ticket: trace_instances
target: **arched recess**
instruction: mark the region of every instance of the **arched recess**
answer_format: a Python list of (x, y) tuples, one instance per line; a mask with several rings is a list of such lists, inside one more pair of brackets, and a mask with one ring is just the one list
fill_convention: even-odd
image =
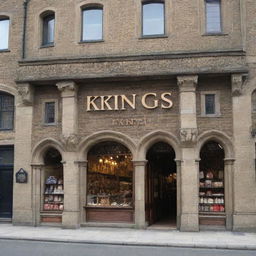
[(91, 147), (95, 145), (100, 142), (107, 141), (114, 141), (124, 145), (125, 146), (130, 150), (133, 156), (133, 160), (135, 158), (136, 146), (135, 144), (130, 137), (119, 132), (105, 130), (103, 131), (97, 132), (90, 135), (82, 140), (78, 147), (78, 153), (79, 151), (78, 159), (81, 161), (86, 161), (87, 159), (87, 154)]
[(62, 156), (62, 161), (64, 161), (64, 149), (61, 143), (56, 140), (52, 138), (48, 138), (44, 139), (35, 145), (32, 151), (32, 165), (44, 165), (44, 155), (47, 151), (50, 148), (54, 148), (58, 150)]
[(3, 84), (0, 84), (0, 91), (3, 92), (8, 93), (14, 96), (15, 97), (16, 97), (18, 93), (16, 89), (13, 87), (8, 86)]
[(176, 160), (181, 160), (181, 153), (178, 139), (171, 133), (165, 131), (159, 130), (150, 133), (141, 138), (141, 139), (138, 144), (136, 155), (136, 158), (140, 160), (145, 160), (146, 158), (147, 151), (149, 150), (152, 145), (158, 142), (164, 142), (168, 144), (174, 149), (176, 157)]
[(199, 160), (200, 158), (200, 151), (202, 147), (206, 142), (211, 140), (214, 141), (218, 142), (223, 148), (225, 152), (225, 158), (228, 159), (234, 159), (234, 153), (233, 144), (231, 138), (228, 136), (223, 132), (216, 130), (213, 130), (205, 132), (198, 136), (198, 140), (196, 150), (196, 156)]

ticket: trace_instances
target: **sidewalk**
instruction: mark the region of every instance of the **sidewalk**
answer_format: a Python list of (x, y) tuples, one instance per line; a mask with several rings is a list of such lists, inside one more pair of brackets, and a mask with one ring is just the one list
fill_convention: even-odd
[(0, 224), (0, 239), (24, 240), (39, 241), (61, 242), (80, 243), (101, 244), (129, 245), (148, 246), (165, 246), (176, 247), (199, 248), (216, 248), (225, 249), (256, 250), (256, 233), (244, 233), (220, 231), (218, 232), (209, 231), (193, 232), (165, 231), (155, 230), (140, 230), (124, 228), (100, 228), (88, 227), (75, 230), (64, 229), (52, 227), (36, 227), (14, 226), (11, 224)]

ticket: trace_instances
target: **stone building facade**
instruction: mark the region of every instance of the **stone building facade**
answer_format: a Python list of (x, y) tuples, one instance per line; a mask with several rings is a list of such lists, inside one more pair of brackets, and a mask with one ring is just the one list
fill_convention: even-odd
[[(0, 171), (3, 183), (7, 183), (6, 172), (13, 175), (12, 183), (4, 192), (11, 214), (4, 215), (4, 206), (0, 196), (0, 220), (11, 219), (14, 225), (60, 225), (65, 228), (74, 228), (91, 225), (124, 226), (144, 228), (166, 217), (164, 213), (175, 211), (174, 226), (181, 231), (198, 231), (202, 228), (222, 226), (228, 230), (256, 230), (256, 169), (255, 165), (256, 103), (256, 50), (255, 46), (256, 30), (256, 2), (252, 0), (194, 1), (163, 0), (159, 1), (71, 0), (56, 1), (48, 0), (2, 0), (0, 4), (0, 21), (9, 20), (8, 48), (0, 50), (0, 95), (12, 95), (15, 101), (13, 129), (0, 129), (0, 138)], [(127, 174), (119, 175), (118, 186), (131, 186), (120, 190), (132, 192), (131, 202), (123, 195), (124, 204), (110, 199), (111, 192), (94, 192), (92, 204), (89, 190), (91, 185), (92, 169), (94, 156), (101, 162), (107, 156), (111, 158), (115, 154), (117, 158), (124, 155), (132, 164), (132, 178)], [(143, 7), (150, 4), (163, 5), (164, 32), (159, 35), (145, 36), (142, 24), (147, 24)], [(84, 23), (82, 17), (84, 10), (101, 10), (103, 14), (101, 23), (103, 32), (101, 40), (81, 40)], [(208, 21), (207, 4), (216, 12), (216, 3), (220, 11), (220, 32), (208, 34), (206, 25)], [(43, 44), (45, 25), (48, 17), (54, 20), (53, 40), (48, 44)], [(166, 168), (157, 161), (157, 154), (168, 162), (168, 156), (172, 158), (170, 165), (175, 171), (165, 174), (161, 170)], [(167, 177), (175, 177), (175, 191), (170, 200), (160, 194), (169, 193)], [(53, 122), (46, 123), (46, 103), (54, 103)], [(118, 174), (100, 173), (101, 179), (113, 185)], [(21, 184), (15, 177), (21, 168), (27, 172), (27, 182)], [(47, 155), (53, 158), (57, 151), (60, 156), (58, 163), (58, 174), (54, 174), (57, 164), (53, 166)], [(51, 194), (46, 188), (52, 186), (60, 185), (64, 195), (55, 191), (50, 201)], [(60, 201), (63, 208), (48, 209), (51, 200), (56, 204)], [(214, 99), (214, 111), (207, 113), (207, 103), (211, 104), (210, 99)], [(13, 159), (5, 165), (4, 158), (14, 152)], [(112, 153), (111, 142), (119, 149)], [(58, 178), (51, 184), (49, 177)], [(204, 151), (208, 144), (211, 152)], [(107, 147), (105, 155), (100, 150)], [(97, 154), (97, 145), (102, 145)], [(122, 164), (117, 160), (111, 164)], [(126, 148), (122, 154), (121, 146)], [(213, 163), (212, 167), (206, 163)]]

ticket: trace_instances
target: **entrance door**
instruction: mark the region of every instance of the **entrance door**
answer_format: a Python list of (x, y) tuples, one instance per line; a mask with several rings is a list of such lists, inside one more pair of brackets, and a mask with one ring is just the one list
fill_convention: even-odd
[(177, 197), (176, 190), (176, 172), (175, 153), (173, 149), (169, 145), (165, 143), (159, 142), (151, 147), (147, 154), (147, 159), (148, 161), (146, 173), (146, 189), (145, 193), (146, 197), (145, 200), (146, 220), (149, 225), (155, 224), (165, 226), (176, 226), (176, 206), (177, 202), (176, 197)]
[(13, 147), (0, 147), (0, 218), (11, 218), (12, 216), (13, 194)]

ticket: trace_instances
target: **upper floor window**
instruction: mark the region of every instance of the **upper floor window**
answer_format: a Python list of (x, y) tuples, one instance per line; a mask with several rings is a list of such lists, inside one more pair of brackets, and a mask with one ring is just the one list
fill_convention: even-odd
[(11, 130), (13, 129), (14, 117), (14, 97), (11, 95), (4, 93), (0, 93), (0, 130)]
[(48, 14), (43, 16), (43, 28), (42, 41), (42, 45), (46, 46), (49, 45), (53, 45), (54, 41), (55, 27), (55, 16), (52, 12)]
[(103, 11), (102, 7), (91, 7), (82, 10), (82, 41), (96, 41), (103, 40)]
[(143, 4), (142, 13), (142, 20), (143, 24), (142, 29), (142, 35), (145, 36), (164, 35), (164, 8), (164, 3), (160, 2), (147, 2)]
[(206, 0), (206, 16), (206, 33), (220, 33), (222, 32), (221, 23), (221, 4), (220, 0)]
[(52, 102), (45, 102), (44, 111), (44, 123), (47, 124), (55, 124), (56, 122), (56, 102), (54, 101), (50, 101)]
[(10, 22), (9, 18), (3, 18), (5, 19), (0, 19), (0, 50), (7, 50), (9, 47), (9, 26)]
[(256, 89), (254, 92), (253, 90), (252, 97), (252, 112), (254, 112), (255, 114), (256, 110)]

